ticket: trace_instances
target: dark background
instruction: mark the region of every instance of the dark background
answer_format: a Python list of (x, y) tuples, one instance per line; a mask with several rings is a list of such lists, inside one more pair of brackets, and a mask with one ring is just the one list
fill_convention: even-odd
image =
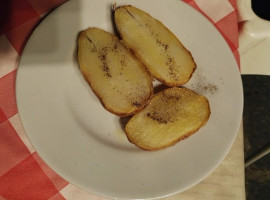
[(253, 11), (257, 14), (256, 15), (264, 19), (269, 20), (270, 20), (270, 0), (252, 0), (252, 7)]
[[(270, 76), (254, 75), (242, 75), (242, 78), (244, 90), (244, 111), (243, 115), (244, 131), (245, 159), (247, 160), (254, 155), (270, 146)], [(270, 199), (270, 153), (245, 168), (246, 196), (248, 200), (266, 200)], [(261, 18), (270, 21), (270, 0), (252, 0), (252, 8), (255, 14)], [(270, 69), (270, 62), (269, 67)]]
[[(244, 90), (244, 111), (243, 115), (244, 129), (244, 150), (246, 160), (259, 151), (270, 145), (270, 76), (254, 75), (242, 75), (242, 78)], [(248, 200), (270, 200), (270, 153), (245, 168), (246, 198)], [(270, 68), (270, 62), (269, 65)]]

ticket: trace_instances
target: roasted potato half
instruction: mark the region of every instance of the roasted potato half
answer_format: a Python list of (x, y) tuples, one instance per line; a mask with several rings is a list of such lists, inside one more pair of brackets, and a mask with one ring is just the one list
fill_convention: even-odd
[(207, 123), (210, 115), (210, 108), (209, 103), (206, 97), (200, 95), (189, 89), (174, 87), (166, 89), (161, 92), (154, 95), (149, 104), (140, 112), (134, 115), (127, 124), (125, 130), (126, 130), (126, 134), (130, 142), (145, 150), (158, 150), (172, 145), (183, 139), (188, 137), (200, 129), (204, 125)]
[(148, 102), (153, 92), (152, 78), (146, 70), (144, 65), (122, 44), (116, 36), (98, 28), (90, 28), (79, 33), (78, 42), (78, 59), (81, 72), (91, 87), (93, 91), (107, 110), (119, 116), (128, 116), (144, 108)]
[(122, 6), (116, 9), (114, 13), (115, 22), (118, 32), (125, 43), (147, 67), (150, 72), (154, 77), (168, 86), (179, 86), (189, 81), (196, 67), (196, 65), (191, 54), (183, 45), (173, 33), (159, 21), (150, 16), (149, 14), (139, 9), (129, 5), (130, 6)]

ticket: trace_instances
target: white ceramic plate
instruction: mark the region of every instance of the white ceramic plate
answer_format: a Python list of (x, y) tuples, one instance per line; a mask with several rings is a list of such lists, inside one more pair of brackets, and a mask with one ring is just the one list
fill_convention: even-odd
[(204, 17), (188, 5), (178, 0), (117, 0), (118, 5), (131, 4), (144, 10), (163, 22), (174, 33), (192, 53), (198, 67), (194, 75), (186, 87), (193, 89), (209, 98), (212, 113), (209, 122), (195, 134), (188, 139), (180, 142), (173, 146), (159, 151), (149, 152), (138, 149), (126, 139), (122, 126), (124, 120), (106, 111), (91, 90), (79, 71), (76, 56), (76, 40), (79, 32), (89, 27), (99, 27), (112, 32), (111, 5), (116, 1), (108, 0), (73, 0), (63, 5), (48, 16), (36, 29), (25, 47), (17, 74), (16, 91), (19, 114), (26, 132), (34, 147), (47, 164), (65, 179), (87, 191), (107, 197), (135, 199), (162, 197), (180, 192), (198, 183), (213, 171), (227, 154), (233, 142), (238, 130), (242, 114), (243, 101), (242, 86), (238, 67), (231, 51), (223, 38), (213, 25)]

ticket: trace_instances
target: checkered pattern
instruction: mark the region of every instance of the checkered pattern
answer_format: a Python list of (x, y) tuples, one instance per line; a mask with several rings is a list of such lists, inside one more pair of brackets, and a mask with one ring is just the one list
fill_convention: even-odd
[[(0, 83), (0, 200), (5, 199), (24, 199), (31, 200), (48, 199), (52, 200), (71, 199), (83, 199), (104, 200), (104, 198), (89, 194), (68, 183), (68, 182), (59, 176), (42, 161), (30, 143), (22, 127), (17, 111), (15, 97), (15, 85), (16, 71), (21, 53), (25, 43), (30, 35), (33, 29), (45, 13), (67, 0), (10, 0), (0, 2)], [(217, 0), (213, 1), (203, 0), (182, 0), (201, 12), (212, 22), (225, 38), (239, 65), (238, 42), (237, 14), (236, 9), (236, 0)]]

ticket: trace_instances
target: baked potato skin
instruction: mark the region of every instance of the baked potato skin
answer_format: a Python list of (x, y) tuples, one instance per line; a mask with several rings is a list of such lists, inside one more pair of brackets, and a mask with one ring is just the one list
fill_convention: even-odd
[(134, 115), (127, 124), (125, 129), (128, 140), (137, 146), (142, 149), (151, 151), (165, 148), (171, 146), (195, 133), (207, 123), (211, 113), (209, 103), (207, 98), (187, 88), (183, 88), (173, 87), (174, 88), (169, 88), (162, 91), (153, 96), (148, 105), (140, 112)]
[(90, 28), (79, 33), (78, 42), (78, 59), (80, 70), (86, 80), (95, 94), (99, 99), (105, 109), (119, 116), (126, 116), (131, 115), (143, 109), (148, 102), (153, 93), (152, 79), (150, 75), (146, 70), (144, 65), (134, 56), (130, 50), (126, 48), (116, 36), (98, 28)]
[(196, 68), (196, 64), (190, 52), (183, 45), (175, 35), (164, 25), (159, 21), (150, 16), (149, 14), (135, 7), (129, 5), (127, 6), (122, 6), (115, 9), (114, 16), (116, 27), (122, 39), (125, 43), (144, 64), (152, 75), (154, 77), (163, 83), (168, 86), (179, 86), (184, 84), (189, 81)]

